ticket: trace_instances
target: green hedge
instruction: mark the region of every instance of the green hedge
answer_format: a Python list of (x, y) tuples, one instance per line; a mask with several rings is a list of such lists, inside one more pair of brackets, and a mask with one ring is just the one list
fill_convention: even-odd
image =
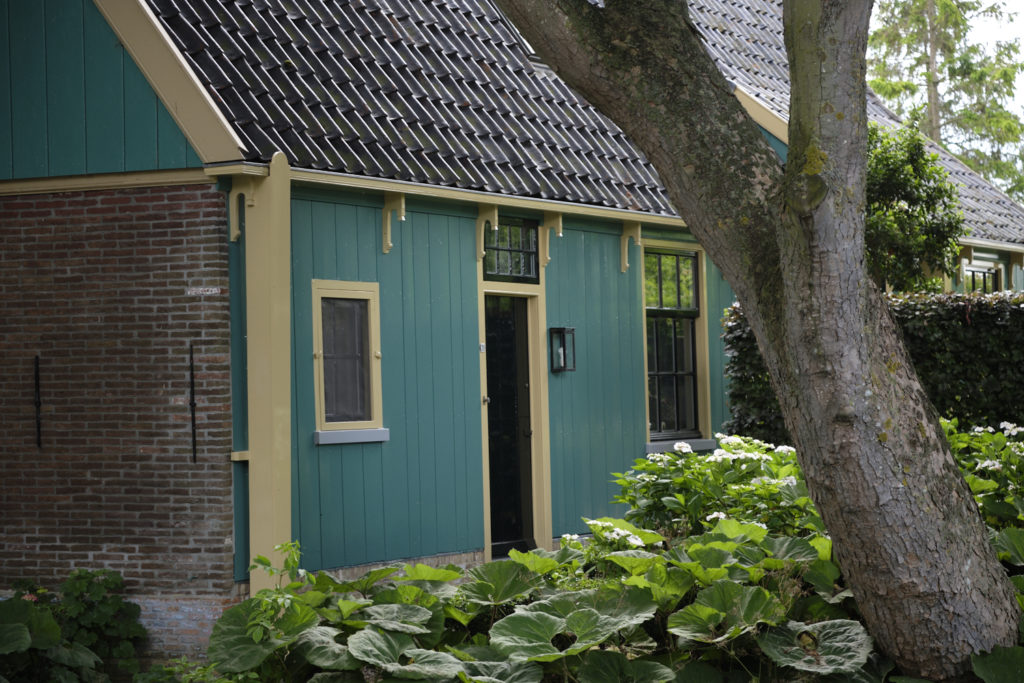
[[(1004, 292), (990, 295), (938, 294), (893, 295), (889, 297), (890, 307), (902, 330), (908, 350), (927, 393), (942, 416), (957, 419), (961, 425), (996, 425), (1004, 421), (1024, 425), (1024, 292)], [(752, 332), (736, 303), (727, 311), (723, 321), (725, 344), (728, 358), (726, 374), (729, 379), (729, 398), (732, 417), (723, 429), (728, 433), (748, 435), (774, 443), (791, 443)]]

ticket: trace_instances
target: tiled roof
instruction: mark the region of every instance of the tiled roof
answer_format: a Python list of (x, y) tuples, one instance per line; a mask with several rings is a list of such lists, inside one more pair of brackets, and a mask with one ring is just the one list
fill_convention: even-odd
[(284, 152), (293, 166), (383, 178), (675, 215), (653, 168), (616, 127), (547, 70), (533, 65), (520, 39), (487, 0), (148, 0), (152, 9), (243, 140), (251, 160), (267, 161), (277, 149)]
[[(691, 0), (691, 17), (701, 30), (709, 51), (726, 77), (784, 120), (788, 120), (789, 89), (788, 66), (782, 35), (782, 0)], [(961, 206), (972, 237), (1005, 242), (1024, 243), (1024, 209), (941, 147), (930, 142), (931, 151), (939, 155), (939, 161), (960, 189)], [(878, 97), (870, 92), (868, 100), (868, 118), (884, 124), (898, 125), (899, 119), (882, 104)]]
[[(246, 145), (250, 161), (265, 161), (281, 149), (293, 166), (421, 183), (675, 215), (653, 168), (615, 125), (579, 97), (548, 70), (533, 63), (518, 36), (488, 0), (146, 0)], [(702, 31), (709, 50), (726, 76), (784, 120), (788, 118), (789, 87), (787, 62), (782, 37), (781, 0), (690, 0), (692, 18)], [(1024, 210), (937, 145), (933, 150), (961, 188), (961, 204), (974, 237), (1024, 244)], [(868, 114), (876, 120), (893, 124), (895, 116), (871, 95)]]

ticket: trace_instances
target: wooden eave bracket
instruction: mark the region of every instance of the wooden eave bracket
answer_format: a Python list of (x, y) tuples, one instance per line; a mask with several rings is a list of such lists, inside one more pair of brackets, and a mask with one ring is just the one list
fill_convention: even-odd
[(558, 212), (545, 212), (540, 232), (541, 265), (545, 268), (551, 260), (550, 251), (550, 233), (553, 229), (559, 237), (563, 236), (562, 214)]
[(632, 238), (635, 245), (642, 246), (641, 233), (641, 224), (638, 222), (623, 222), (622, 234), (620, 242), (621, 254), (621, 272), (626, 273), (629, 267), (628, 255), (629, 239)]
[(491, 204), (478, 204), (478, 215), (476, 224), (477, 238), (477, 259), (482, 260), (485, 255), (485, 229), (496, 229), (498, 225), (498, 206)]
[(255, 195), (256, 183), (253, 176), (233, 176), (230, 194), (228, 210), (229, 218), (229, 232), (231, 242), (238, 241), (241, 235), (241, 229), (245, 222), (244, 217), (240, 213), (238, 197), (244, 196), (244, 207), (240, 211), (246, 211), (256, 205)]
[(382, 222), (382, 252), (385, 254), (389, 253), (393, 246), (391, 222), (392, 212), (396, 214), (398, 221), (406, 221), (405, 206), (405, 193), (385, 193)]

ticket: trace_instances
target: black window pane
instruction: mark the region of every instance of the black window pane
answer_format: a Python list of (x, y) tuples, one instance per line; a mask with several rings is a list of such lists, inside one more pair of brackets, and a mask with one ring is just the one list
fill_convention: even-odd
[(322, 298), (321, 305), (323, 344), (324, 391), (325, 421), (330, 422), (363, 421), (371, 419), (368, 301), (363, 299)]
[(682, 319), (678, 318), (674, 320), (676, 331), (674, 337), (676, 361), (676, 368), (681, 371), (686, 372), (694, 372), (694, 337), (693, 333), (694, 321), (691, 319)]
[(659, 394), (659, 416), (660, 422), (658, 431), (667, 432), (676, 432), (682, 428), (678, 420), (677, 404), (676, 381), (673, 376), (662, 376), (658, 378)]
[(657, 354), (656, 359), (658, 372), (671, 372), (675, 370), (674, 355), (674, 349), (675, 345), (674, 340), (674, 321), (670, 318), (662, 318), (656, 320), (656, 334)]

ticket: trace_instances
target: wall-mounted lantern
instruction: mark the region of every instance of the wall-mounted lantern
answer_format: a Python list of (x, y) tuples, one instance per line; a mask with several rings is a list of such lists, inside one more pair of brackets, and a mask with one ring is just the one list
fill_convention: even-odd
[(550, 367), (552, 373), (556, 373), (576, 370), (575, 339), (575, 328), (553, 327), (550, 330)]

